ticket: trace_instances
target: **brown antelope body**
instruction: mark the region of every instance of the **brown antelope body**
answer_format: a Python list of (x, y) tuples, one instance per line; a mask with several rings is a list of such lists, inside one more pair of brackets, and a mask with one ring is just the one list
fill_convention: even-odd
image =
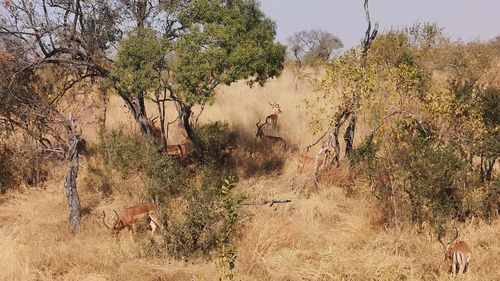
[(120, 216), (115, 210), (114, 211), (117, 217), (116, 221), (111, 228), (105, 221), (105, 213), (103, 210), (103, 223), (107, 228), (111, 230), (113, 238), (117, 237), (120, 231), (127, 227), (129, 231), (131, 230), (135, 232), (134, 225), (139, 222), (150, 220), (150, 225), (152, 229), (152, 233), (154, 233), (157, 227), (163, 228), (158, 219), (158, 214), (156, 206), (152, 203), (141, 203), (128, 208), (127, 208), (122, 211)]
[(456, 230), (456, 234), (454, 238), (450, 242), (446, 244), (442, 241), (442, 235), (438, 235), (438, 240), (443, 247), (444, 251), (444, 260), (450, 259), (452, 262), (451, 271), (453, 274), (460, 273), (465, 273), (469, 265), (471, 258), (471, 251), (469, 247), (466, 242), (462, 241), (454, 242), (458, 237), (458, 230)]
[(193, 149), (192, 144), (189, 142), (183, 142), (185, 143), (171, 145), (167, 145), (167, 154), (170, 156), (174, 156), (182, 158), (184, 158), (187, 156), (192, 154), (194, 150)]
[(287, 145), (286, 146), (286, 141), (282, 138), (280, 137), (267, 135), (263, 132), (262, 127), (266, 125), (266, 123), (260, 124), (260, 119), (256, 124), (257, 128), (256, 137), (260, 138), (263, 141), (267, 143), (272, 145), (276, 144), (282, 146), (286, 149)]
[(274, 109), (274, 113), (266, 117), (266, 120), (264, 124), (265, 124), (271, 128), (273, 129), (277, 129), (278, 127), (278, 119), (281, 114), (282, 114), (282, 109), (281, 111), (280, 105), (275, 102), (273, 105), (270, 101), (269, 103)]

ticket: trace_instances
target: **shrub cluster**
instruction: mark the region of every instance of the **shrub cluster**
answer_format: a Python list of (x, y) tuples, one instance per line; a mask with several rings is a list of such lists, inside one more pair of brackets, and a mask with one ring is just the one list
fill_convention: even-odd
[[(222, 157), (223, 152), (235, 146), (236, 135), (228, 130), (227, 125), (216, 123), (204, 126), (197, 130), (195, 143), (201, 148), (202, 153), (195, 164), (186, 167), (183, 162), (173, 158), (149, 144), (146, 140), (125, 135), (120, 131), (113, 131), (101, 139), (106, 139), (106, 145), (100, 145), (108, 150), (100, 156), (109, 157), (108, 161), (102, 161), (125, 177), (131, 173), (136, 173), (145, 179), (147, 200), (154, 200), (160, 209), (160, 219), (165, 227), (164, 236), (165, 248), (169, 254), (178, 258), (210, 253), (219, 245), (218, 240), (228, 244), (237, 223), (237, 214), (240, 200), (231, 191), (234, 181), (228, 184), (231, 169), (221, 168), (221, 164), (227, 163), (227, 157)], [(144, 246), (149, 249), (156, 248), (151, 246), (152, 240), (148, 240)]]
[(459, 220), (464, 220), (470, 217), (489, 217), (498, 207), (499, 197), (497, 181), (485, 184), (481, 184), (479, 177), (473, 172), (473, 168), (458, 144), (451, 142), (443, 142), (438, 138), (434, 128), (427, 123), (410, 119), (399, 121), (384, 138), (384, 145), (376, 145), (373, 137), (367, 138), (364, 143), (354, 150), (351, 160), (355, 163), (360, 163), (366, 167), (365, 172), (371, 180), (374, 194), (378, 199), (384, 213), (384, 217), (381, 223), (396, 223), (407, 220), (420, 225), (424, 223), (439, 224), (451, 218)]

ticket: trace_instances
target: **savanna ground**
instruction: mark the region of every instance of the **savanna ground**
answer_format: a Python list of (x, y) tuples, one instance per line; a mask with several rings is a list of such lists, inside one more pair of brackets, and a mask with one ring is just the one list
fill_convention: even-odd
[[(250, 202), (265, 199), (291, 199), (290, 203), (272, 205), (242, 205), (242, 226), (239, 230), (236, 243), (237, 257), (235, 268), (235, 280), (456, 280), (448, 273), (449, 261), (444, 262), (442, 249), (431, 227), (416, 228), (405, 225), (385, 229), (378, 224), (380, 214), (365, 182), (352, 180), (344, 166), (330, 170), (317, 188), (308, 181), (309, 172), (297, 172), (297, 160), (290, 155), (285, 155), (286, 163), (281, 171), (259, 176), (248, 176), (239, 181), (235, 191), (244, 195)], [(150, 255), (140, 245), (141, 239), (149, 239), (149, 232), (132, 240), (127, 230), (121, 233), (119, 241), (114, 241), (109, 232), (102, 224), (102, 211), (118, 210), (142, 200), (144, 181), (132, 174), (126, 178), (109, 173), (114, 191), (111, 197), (103, 198), (89, 180), (89, 166), (94, 160), (92, 154), (82, 157), (78, 185), (84, 214), (80, 233), (74, 237), (68, 229), (67, 216), (67, 200), (62, 186), (66, 164), (54, 164), (46, 182), (39, 187), (8, 191), (0, 200), (0, 280), (217, 280), (218, 273), (214, 258), (207, 257), (185, 260)], [(307, 81), (299, 81), (297, 89), (293, 86), (291, 73), (286, 72), (278, 79), (271, 80), (265, 87), (248, 88), (243, 83), (220, 89), (214, 104), (207, 108), (199, 121), (224, 120), (245, 139), (255, 139), (256, 122), (272, 112), (268, 100), (277, 101), (283, 109), (280, 135), (300, 148), (315, 140), (308, 130), (303, 99), (313, 94), (313, 85)], [(489, 223), (469, 220), (459, 225), (460, 238), (468, 242), (473, 252), (471, 265), (466, 275), (457, 279), (463, 280), (499, 280), (498, 257), (500, 253), (500, 225), (498, 220)], [(134, 126), (120, 100), (112, 97), (108, 114), (108, 127)], [(94, 131), (85, 129), (84, 136), (91, 148), (98, 142), (95, 126)], [(174, 130), (173, 141), (181, 141), (184, 137)], [(358, 136), (366, 133), (361, 126)], [(95, 113), (85, 123), (96, 119)]]

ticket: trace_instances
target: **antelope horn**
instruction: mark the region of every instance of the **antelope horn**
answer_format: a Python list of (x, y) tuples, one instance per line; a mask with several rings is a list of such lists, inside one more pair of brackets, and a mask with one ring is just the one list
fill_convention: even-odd
[(274, 105), (278, 108), (280, 108), (280, 105), (275, 102), (277, 101), (274, 101)]
[(450, 244), (454, 242), (458, 237), (459, 233), (458, 234), (458, 230), (459, 229), (455, 228), (455, 232), (456, 232), (455, 236), (450, 242)]
[(106, 215), (104, 209), (103, 211), (103, 220), (102, 218), (103, 223), (108, 229), (112, 230), (114, 228), (112, 228), (106, 223), (105, 218)]
[(446, 251), (446, 246), (442, 239), (442, 234), (441, 232), (438, 236), (438, 240), (441, 244)]
[(120, 218), (117, 212), (115, 212), (117, 211), (113, 209), (113, 210), (115, 213), (117, 217), (116, 223), (114, 224), (114, 228), (116, 228), (120, 220)]

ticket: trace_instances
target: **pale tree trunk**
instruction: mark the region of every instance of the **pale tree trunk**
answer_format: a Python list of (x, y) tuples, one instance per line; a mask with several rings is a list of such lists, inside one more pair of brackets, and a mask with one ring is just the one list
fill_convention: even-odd
[(74, 121), (71, 113), (69, 119), (65, 120), (65, 126), (67, 131), (69, 143), (69, 147), (66, 155), (66, 159), (71, 160), (70, 168), (64, 178), (64, 185), (67, 197), (69, 210), (69, 222), (70, 228), (73, 234), (75, 234), (79, 231), (80, 225), (80, 221), (81, 209), (79, 196), (78, 194), (76, 180), (78, 175), (79, 165), (79, 153), (77, 147), (80, 140), (80, 135), (76, 133)]

